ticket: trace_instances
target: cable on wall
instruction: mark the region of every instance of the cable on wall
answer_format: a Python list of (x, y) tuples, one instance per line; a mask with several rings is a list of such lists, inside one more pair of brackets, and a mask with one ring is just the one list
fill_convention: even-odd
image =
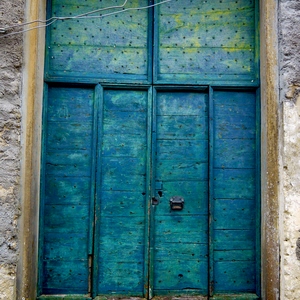
[[(158, 3), (142, 7), (132, 8), (127, 8), (125, 9), (124, 7), (128, 1), (129, 0), (125, 0), (125, 1), (122, 5), (118, 6), (113, 6), (90, 11), (86, 13), (71, 17), (70, 16), (62, 17), (52, 17), (46, 20), (36, 20), (20, 24), (12, 25), (4, 28), (0, 28), (0, 33), (4, 33), (4, 35), (0, 36), (0, 39), (6, 37), (23, 33), (36, 29), (44, 28), (49, 26), (55, 22), (61, 20), (80, 19), (101, 18), (122, 13), (129, 11), (146, 9), (150, 8), (169, 2), (173, 1), (171, 0), (165, 0)], [(19, 27), (26, 26), (30, 25), (35, 23), (45, 23), (42, 25), (36, 26), (26, 29), (15, 32), (9, 33), (5, 33), (9, 30)], [(110, 9), (114, 9), (117, 8), (124, 8), (121, 10), (97, 16), (88, 16), (91, 14), (97, 13), (97, 12)]]

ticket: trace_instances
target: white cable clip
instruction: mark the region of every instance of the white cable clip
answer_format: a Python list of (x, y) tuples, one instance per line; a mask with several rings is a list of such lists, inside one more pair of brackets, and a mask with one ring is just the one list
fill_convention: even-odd
[(0, 32), (1, 34), (5, 34), (6, 32), (7, 31), (3, 28), (0, 28)]

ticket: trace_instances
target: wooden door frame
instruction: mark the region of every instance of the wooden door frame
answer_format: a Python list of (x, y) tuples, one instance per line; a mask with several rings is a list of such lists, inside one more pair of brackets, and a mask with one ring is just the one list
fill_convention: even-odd
[[(282, 139), (280, 128), (282, 124), (281, 117), (281, 108), (279, 104), (278, 38), (278, 0), (260, 0), (260, 58), (261, 66), (260, 70), (261, 78), (261, 187), (261, 207), (262, 211), (261, 228), (262, 298), (270, 300), (279, 299), (280, 285), (280, 208), (279, 204), (282, 199), (280, 166), (281, 160), (279, 149)], [(38, 255), (39, 203), (40, 169), (41, 135), (43, 85), (45, 36), (44, 29), (30, 31), (24, 35), (24, 58), (22, 104), (22, 153), (21, 184), (20, 194), (22, 214), (19, 220), (19, 234), (20, 256), (18, 265), (16, 291), (17, 299), (28, 300), (35, 299), (37, 286)], [(26, 21), (45, 19), (46, 11), (46, 0), (26, 0), (25, 7), (25, 17)]]

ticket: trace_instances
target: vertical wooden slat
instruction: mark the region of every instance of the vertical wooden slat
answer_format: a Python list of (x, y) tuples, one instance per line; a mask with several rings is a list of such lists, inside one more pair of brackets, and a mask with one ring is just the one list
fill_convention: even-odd
[(148, 90), (137, 88), (108, 87), (103, 89), (103, 101), (102, 134), (98, 144), (101, 157), (98, 161), (98, 165), (101, 165), (99, 188), (97, 192), (98, 207), (97, 212), (98, 226), (95, 241), (98, 245), (97, 254), (98, 265), (97, 294), (113, 294), (139, 296), (144, 295), (144, 286), (147, 279), (147, 270), (145, 270), (145, 261), (147, 257), (145, 250), (145, 242), (149, 241), (145, 237), (147, 218), (146, 198), (150, 177), (146, 175), (150, 165), (147, 161), (147, 157), (150, 153), (149, 145), (151, 140), (147, 140), (147, 132), (149, 96)]
[(152, 147), (152, 122), (153, 114), (152, 116), (153, 106), (153, 89), (152, 87), (148, 89), (148, 101), (147, 110), (148, 112), (147, 119), (147, 165), (146, 184), (147, 190), (146, 188), (145, 219), (145, 253), (144, 268), (145, 272), (144, 281), (144, 297), (150, 298), (149, 291), (151, 289), (150, 282), (151, 282), (150, 278), (151, 278), (149, 262), (151, 253), (150, 255), (151, 236), (150, 232), (151, 228), (151, 198), (153, 189), (152, 186), (154, 182), (152, 172), (153, 168), (152, 166), (153, 160), (152, 156), (153, 152)]
[[(172, 295), (191, 294), (207, 295), (208, 277), (208, 195), (207, 191), (208, 179), (208, 94), (200, 86), (198, 89), (178, 87), (172, 87), (158, 88), (155, 95), (156, 105), (156, 120), (154, 130), (156, 134), (156, 141), (154, 150), (155, 156), (155, 162), (153, 172), (157, 186), (154, 196), (160, 196), (159, 204), (153, 209), (153, 228), (154, 233), (153, 256), (153, 281), (154, 295), (168, 294)], [(176, 211), (171, 209), (169, 199), (174, 196), (180, 196), (185, 199), (184, 210)]]
[(91, 192), (90, 215), (89, 239), (88, 246), (89, 244), (89, 255), (93, 255), (94, 242), (94, 238), (95, 214), (95, 210), (96, 182), (97, 154), (98, 132), (98, 121), (97, 123), (98, 115), (98, 106), (101, 101), (101, 95), (102, 89), (100, 85), (97, 85), (95, 89), (94, 99), (94, 113), (93, 117), (92, 148), (92, 156), (91, 179)]
[(259, 87), (256, 91), (256, 270), (257, 268), (256, 275), (256, 293), (260, 298), (261, 294), (261, 271), (260, 273), (261, 267), (261, 150), (261, 108), (260, 93), (261, 91)]
[(42, 293), (43, 275), (42, 277), (43, 267), (43, 260), (44, 238), (44, 225), (43, 227), (44, 222), (45, 190), (45, 152), (46, 148), (45, 146), (46, 142), (47, 124), (46, 119), (47, 113), (48, 85), (44, 84), (43, 110), (42, 115), (42, 121), (43, 119), (42, 128), (42, 143), (41, 162), (41, 166), (40, 197), (40, 209), (39, 213), (40, 217), (39, 238), (39, 248), (38, 257), (39, 261), (38, 266), (38, 284), (37, 295), (40, 295)]
[(96, 242), (99, 240), (99, 231), (100, 221), (99, 219), (101, 206), (100, 205), (101, 197), (100, 199), (101, 191), (101, 173), (102, 169), (101, 156), (102, 155), (101, 150), (101, 145), (103, 134), (103, 87), (99, 84), (96, 89), (96, 98), (99, 103), (97, 105), (97, 113), (95, 115), (97, 122), (97, 136), (96, 161), (95, 172), (96, 170), (95, 179), (95, 196), (94, 211), (95, 221), (93, 237), (94, 242), (94, 246), (93, 265), (92, 292), (92, 297), (96, 297), (98, 293), (99, 269), (99, 243)]
[(42, 293), (48, 294), (71, 293), (87, 293), (89, 273), (88, 258), (90, 250), (90, 233), (92, 232), (90, 216), (93, 193), (91, 190), (93, 173), (92, 166), (92, 138), (94, 115), (94, 92), (92, 87), (81, 87), (52, 85), (47, 88), (47, 99), (45, 103), (44, 120), (46, 125), (44, 129), (43, 180), (41, 223), (43, 227), (41, 239), (43, 248), (42, 254), (40, 278), (42, 282)]
[[(155, 162), (156, 154), (155, 156), (156, 148), (156, 115), (157, 105), (156, 103), (157, 91), (154, 87), (152, 90), (152, 108), (151, 112), (152, 116), (152, 123), (150, 127), (151, 129), (152, 140), (151, 147), (151, 186), (149, 210), (150, 216), (149, 236), (150, 240), (149, 257), (149, 298), (150, 300), (153, 296), (154, 272), (154, 259), (155, 227), (154, 218), (155, 210), (156, 206), (152, 205), (151, 197), (155, 197)], [(149, 113), (150, 115), (150, 110)]]
[(209, 279), (209, 296), (212, 297), (214, 293), (214, 242), (213, 244), (214, 236), (214, 179), (214, 164), (213, 166), (214, 158), (214, 101), (213, 88), (209, 86), (209, 116), (208, 114), (209, 122), (209, 184), (209, 241), (209, 271), (208, 275)]

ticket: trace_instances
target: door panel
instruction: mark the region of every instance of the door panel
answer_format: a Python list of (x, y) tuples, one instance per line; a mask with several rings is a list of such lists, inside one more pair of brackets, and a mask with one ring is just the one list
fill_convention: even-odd
[(214, 261), (213, 265), (214, 273), (214, 289), (216, 293), (233, 291), (237, 293), (242, 292), (256, 292), (257, 284), (257, 267), (259, 263), (259, 258), (257, 254), (259, 247), (259, 243), (257, 239), (257, 228), (259, 228), (259, 205), (257, 201), (259, 190), (257, 183), (258, 178), (257, 159), (258, 155), (257, 122), (258, 118), (256, 109), (257, 105), (256, 93), (252, 91), (214, 91), (213, 97), (214, 117), (214, 125), (213, 176), (213, 198), (214, 214), (213, 218), (214, 236), (213, 251)]
[[(217, 0), (206, 1), (186, 0), (172, 2), (145, 0), (48, 0), (48, 18), (70, 16), (70, 19), (57, 20), (48, 27), (47, 34), (45, 79), (50, 87), (45, 90), (41, 192), (39, 295), (52, 295), (75, 294), (90, 299), (104, 296), (139, 297), (194, 295), (228, 297), (259, 297), (260, 284), (259, 143), (258, 58), (258, 0), (221, 1)], [(176, 196), (184, 198), (183, 210), (171, 210), (170, 199)], [(72, 18), (81, 14), (88, 14), (83, 18)]]
[[(156, 123), (155, 127), (156, 137), (154, 141), (156, 148), (156, 158), (154, 164), (156, 187), (156, 197), (159, 197), (159, 204), (153, 208), (154, 235), (153, 272), (154, 296), (163, 293), (186, 293), (190, 292), (207, 293), (208, 283), (208, 185), (208, 94), (203, 92), (175, 91), (164, 91), (158, 90), (156, 94)], [(184, 209), (180, 211), (171, 210), (169, 199), (174, 196), (182, 196), (184, 200)]]
[(94, 90), (85, 88), (65, 88), (52, 86), (48, 88), (47, 121), (44, 127), (44, 163), (42, 189), (42, 227), (43, 233), (41, 243), (41, 272), (44, 276), (40, 285), (43, 294), (74, 293), (84, 294), (88, 292), (88, 283), (89, 271), (88, 260), (91, 224), (90, 211), (93, 207), (92, 189), (93, 183), (93, 148)]
[(233, 1), (229, 0), (214, 0), (206, 1), (191, 0), (187, 1), (177, 1), (176, 5), (169, 3), (156, 7), (155, 16), (156, 16), (155, 35), (156, 40), (155, 55), (157, 62), (155, 66), (155, 83), (186, 83), (190, 84), (195, 82), (232, 80), (247, 81), (256, 78), (256, 44), (255, 21), (256, 16), (254, 0)]
[[(258, 162), (257, 103), (255, 91), (231, 90), (210, 90), (210, 97), (204, 88), (155, 88), (152, 101), (151, 89), (100, 88), (67, 88), (53, 85), (49, 87), (44, 140), (44, 171), (42, 186), (42, 212), (41, 274), (40, 278), (41, 294), (71, 294), (116, 295), (147, 296), (149, 286), (150, 296), (190, 294), (209, 295), (209, 289), (215, 293), (258, 293), (259, 243)], [(175, 196), (184, 197), (184, 206), (182, 210), (171, 210), (170, 199)], [(152, 196), (158, 200), (158, 205), (150, 205)]]
[[(152, 28), (149, 24), (148, 17), (152, 19), (151, 14), (151, 10), (132, 10), (135, 8), (148, 6), (148, 0), (130, 0), (126, 1), (126, 9), (129, 11), (123, 12), (123, 8), (124, 0), (106, 1), (98, 1), (94, 0), (84, 1), (52, 0), (51, 12), (49, 8), (48, 14), (49, 18), (54, 17), (69, 16), (73, 17), (83, 14), (87, 14), (86, 18), (59, 20), (53, 23), (50, 27), (48, 38), (47, 57), (47, 69), (46, 76), (59, 76), (90, 77), (105, 78), (113, 80), (142, 80), (147, 81), (150, 75), (150, 70), (151, 46), (148, 51), (149, 40)], [(97, 11), (97, 13), (90, 14), (91, 11)], [(113, 14), (121, 11), (123, 13)], [(106, 13), (110, 15), (105, 17)]]
[(95, 285), (98, 291), (94, 294), (107, 294), (112, 293), (121, 294), (132, 293), (136, 295), (142, 295), (144, 291), (144, 285), (147, 278), (147, 269), (145, 269), (147, 238), (146, 232), (147, 218), (146, 201), (148, 193), (147, 161), (148, 149), (147, 143), (148, 137), (148, 90), (103, 89), (102, 114), (99, 118), (99, 130), (98, 183), (97, 194), (95, 247), (96, 259), (96, 267), (95, 271), (96, 277)]

